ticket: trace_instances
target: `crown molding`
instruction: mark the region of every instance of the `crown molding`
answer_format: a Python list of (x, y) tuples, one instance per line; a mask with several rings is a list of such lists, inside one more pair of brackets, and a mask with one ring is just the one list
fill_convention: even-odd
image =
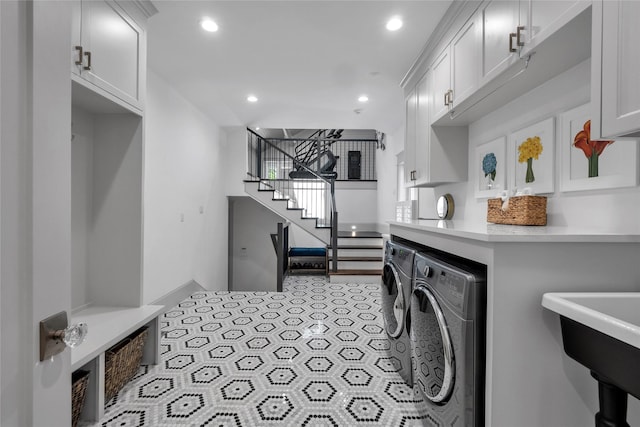
[(150, 0), (129, 0), (129, 2), (139, 10), (143, 15), (147, 19), (154, 15), (158, 13), (158, 10), (153, 4)]
[(427, 68), (424, 66), (427, 60), (438, 46), (451, 31), (456, 22), (466, 9), (475, 11), (482, 2), (478, 0), (453, 0), (451, 4), (418, 55), (405, 75), (400, 82), (400, 87), (405, 88), (409, 82), (413, 80), (417, 73)]

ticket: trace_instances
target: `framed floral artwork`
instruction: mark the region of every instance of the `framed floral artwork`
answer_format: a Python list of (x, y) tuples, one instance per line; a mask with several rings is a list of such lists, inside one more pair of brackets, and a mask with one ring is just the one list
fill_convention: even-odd
[(475, 198), (490, 198), (495, 197), (506, 188), (507, 165), (505, 159), (506, 137), (501, 137), (491, 141), (477, 146), (476, 148), (475, 167)]
[(560, 118), (561, 126), (561, 136), (559, 142), (561, 146), (561, 175), (560, 186), (562, 192), (604, 189), (634, 186), (638, 183), (638, 140), (601, 140), (591, 139), (590, 124), (591, 104), (586, 104), (561, 114)]
[(519, 190), (530, 187), (535, 194), (554, 193), (554, 173), (555, 141), (554, 118), (552, 117), (512, 133), (509, 137), (509, 144), (508, 149), (510, 159), (509, 184), (510, 188)]

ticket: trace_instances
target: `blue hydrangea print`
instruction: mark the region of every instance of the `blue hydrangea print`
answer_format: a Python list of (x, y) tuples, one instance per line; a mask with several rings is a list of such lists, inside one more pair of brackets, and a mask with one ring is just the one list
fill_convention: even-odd
[(495, 180), (496, 173), (497, 161), (495, 154), (492, 152), (485, 155), (482, 161), (482, 166), (485, 178), (490, 175), (491, 180)]

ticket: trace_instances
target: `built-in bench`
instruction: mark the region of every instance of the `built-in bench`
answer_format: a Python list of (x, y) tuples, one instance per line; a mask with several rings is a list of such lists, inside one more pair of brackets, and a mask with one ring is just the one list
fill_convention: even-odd
[(141, 327), (145, 326), (149, 327), (147, 338), (143, 352), (142, 364), (157, 364), (160, 356), (160, 327), (158, 318), (165, 308), (161, 305), (146, 305), (139, 307), (115, 307), (93, 306), (72, 314), (71, 319), (72, 324), (83, 322), (87, 324), (89, 329), (85, 341), (78, 347), (71, 349), (71, 365), (72, 371), (80, 369), (90, 372), (85, 404), (80, 419), (87, 421), (99, 421), (104, 414), (105, 352), (120, 341)]
[(327, 253), (327, 249), (318, 247), (293, 247), (289, 249), (288, 261), (289, 259), (289, 274), (322, 274), (326, 275), (328, 271), (327, 268), (328, 264)]

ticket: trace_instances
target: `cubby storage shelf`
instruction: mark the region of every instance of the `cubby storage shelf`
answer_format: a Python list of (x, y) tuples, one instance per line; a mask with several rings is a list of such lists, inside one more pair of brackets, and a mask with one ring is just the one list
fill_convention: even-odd
[(105, 398), (104, 394), (105, 378), (105, 352), (120, 341), (142, 326), (147, 326), (149, 330), (142, 357), (142, 364), (157, 364), (160, 356), (160, 332), (159, 317), (166, 308), (161, 305), (147, 305), (139, 307), (124, 307), (92, 306), (72, 314), (71, 319), (72, 323), (84, 322), (88, 325), (89, 331), (85, 340), (81, 345), (71, 350), (71, 367), (73, 371), (81, 368), (90, 372), (85, 404), (80, 416), (81, 420), (94, 422), (100, 420), (104, 415)]
[[(89, 331), (85, 340), (81, 345), (71, 350), (71, 358), (72, 370), (76, 370), (139, 328), (145, 325), (157, 317), (165, 308), (161, 305), (147, 305), (139, 307), (115, 307), (93, 306), (72, 314), (71, 319), (72, 324), (82, 322), (88, 325)], [(158, 331), (150, 331), (148, 345), (158, 341), (155, 337)]]

